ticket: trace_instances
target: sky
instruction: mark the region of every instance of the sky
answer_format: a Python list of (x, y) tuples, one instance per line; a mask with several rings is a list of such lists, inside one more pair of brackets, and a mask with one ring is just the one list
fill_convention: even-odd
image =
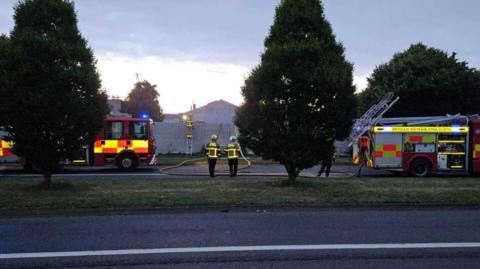
[[(137, 79), (147, 80), (156, 85), (160, 95), (160, 104), (166, 113), (177, 113), (187, 111), (194, 101), (197, 107), (221, 98), (238, 106), (243, 100), (240, 89), (251, 69), (258, 65), (260, 56), (264, 49), (263, 42), (273, 21), (274, 11), (280, 0), (75, 0), (75, 4), (81, 33), (87, 39), (97, 58), (97, 65), (102, 81), (102, 86), (109, 95), (124, 98), (132, 88)], [(480, 1), (476, 0), (323, 0), (325, 15), (330, 22), (337, 39), (345, 45), (347, 59), (354, 64), (354, 81), (359, 91), (366, 87), (368, 77), (376, 66), (390, 60), (394, 53), (407, 49), (410, 44), (419, 42), (451, 53), (456, 52), (459, 59), (468, 63), (470, 67), (480, 68), (480, 15)], [(0, 33), (8, 34), (13, 28), (13, 8), (19, 0), (0, 0)]]

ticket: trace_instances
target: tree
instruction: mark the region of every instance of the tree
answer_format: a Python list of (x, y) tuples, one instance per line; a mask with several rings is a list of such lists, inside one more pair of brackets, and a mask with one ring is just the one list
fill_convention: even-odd
[(134, 88), (130, 92), (127, 97), (125, 102), (122, 103), (122, 112), (125, 112), (137, 117), (145, 113), (148, 114), (151, 119), (155, 121), (163, 121), (163, 111), (159, 104), (159, 100), (158, 99), (160, 95), (156, 89), (156, 85), (152, 85), (147, 80), (135, 82)]
[(473, 68), (469, 68), (466, 62), (462, 62), (457, 59), (455, 53), (449, 54), (443, 51), (419, 43), (411, 45), (406, 51), (395, 54), (389, 62), (376, 67), (368, 81), (368, 87), (360, 94), (361, 112), (364, 112), (387, 92), (393, 92), (401, 99), (387, 112), (387, 116), (433, 116), (460, 113), (478, 113), (480, 102), (480, 72)]
[(77, 26), (77, 20), (73, 2), (66, 0), (26, 0), (15, 5), (14, 28), (10, 35), (10, 50), (6, 73), (11, 84), (0, 100), (0, 107), (5, 107), (5, 126), (15, 142), (14, 153), (25, 158), (28, 162), (33, 163), (43, 174), (45, 187), (51, 184), (51, 175), (58, 166), (60, 160), (67, 158), (78, 152), (82, 146), (92, 141), (94, 137), (101, 129), (108, 110), (106, 94), (100, 90), (100, 82), (93, 53), (80, 33)]
[(283, 0), (276, 9), (274, 22), (265, 41), (265, 50), (261, 57), (261, 63), (254, 69), (246, 80), (242, 92), (244, 103), (237, 111), (236, 122), (240, 132), (240, 142), (246, 145), (263, 158), (277, 161), (284, 165), (289, 177), (289, 183), (293, 184), (300, 171), (318, 163), (324, 155), (330, 154), (335, 140), (346, 137), (350, 130), (355, 109), (355, 103), (352, 73), (352, 64), (346, 61), (342, 44), (336, 42), (330, 25), (324, 17), (322, 4), (317, 0)]
[[(7, 89), (11, 87), (9, 86), (10, 82), (7, 76), (7, 57), (9, 54), (9, 41), (8, 37), (4, 35), (0, 35), (0, 97), (5, 96)], [(5, 124), (5, 107), (0, 105), (0, 126), (4, 126)]]

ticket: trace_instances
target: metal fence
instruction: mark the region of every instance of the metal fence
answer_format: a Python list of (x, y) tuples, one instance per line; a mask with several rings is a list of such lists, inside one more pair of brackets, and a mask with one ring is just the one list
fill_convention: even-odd
[[(157, 153), (165, 154), (170, 153), (186, 153), (187, 147), (187, 128), (182, 122), (174, 123), (154, 122), (153, 131), (156, 140), (157, 148)], [(221, 145), (226, 145), (230, 136), (236, 135), (236, 127), (232, 124), (223, 124), (201, 123), (196, 122), (194, 125), (192, 139), (192, 149), (193, 153), (201, 152), (205, 144), (209, 142), (212, 134), (218, 134), (218, 143)]]

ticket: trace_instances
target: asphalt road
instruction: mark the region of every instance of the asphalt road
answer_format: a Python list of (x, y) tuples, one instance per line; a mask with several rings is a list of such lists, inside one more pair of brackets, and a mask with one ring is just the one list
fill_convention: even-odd
[(190, 212), (94, 216), (30, 217), (0, 218), (0, 268), (229, 268), (450, 268), (480, 268), (480, 211), (476, 208), (372, 209), (352, 208), (348, 209), (324, 209), (277, 211), (260, 210), (194, 213)]

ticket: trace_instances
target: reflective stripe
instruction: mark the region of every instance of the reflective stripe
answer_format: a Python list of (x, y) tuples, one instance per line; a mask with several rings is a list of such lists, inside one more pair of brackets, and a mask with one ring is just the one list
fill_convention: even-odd
[(116, 149), (118, 146), (118, 142), (120, 141), (116, 140), (105, 140), (105, 143), (103, 147), (109, 149)]
[(137, 153), (148, 153), (148, 140), (133, 140), (132, 143), (133, 151)]
[(360, 163), (360, 160), (358, 155), (354, 155), (353, 158), (353, 162), (352, 160), (353, 164), (355, 164), (356, 165)]
[(0, 157), (8, 157), (13, 155), (11, 151), (11, 147), (12, 148), (14, 143), (12, 142), (7, 141), (3, 140), (0, 140)]
[(382, 157), (387, 158), (396, 158), (396, 152), (394, 151), (385, 151), (384, 150), (383, 155)]
[(148, 148), (148, 141), (146, 140), (132, 140), (132, 144), (133, 148)]
[(4, 140), (0, 140), (1, 141), (1, 145), (0, 147), (3, 148), (10, 148), (14, 145), (12, 144), (14, 143), (10, 142)]
[(473, 157), (476, 158), (480, 158), (480, 144), (475, 144), (474, 146), (474, 150)]
[(402, 149), (402, 145), (400, 144), (376, 144), (375, 147), (375, 157), (378, 158), (400, 158), (401, 156)]
[(124, 139), (120, 140), (103, 140), (104, 144), (102, 146), (102, 140), (96, 140), (94, 143), (94, 153), (99, 154), (114, 154), (122, 152), (124, 150), (131, 150), (138, 154), (143, 153), (148, 153), (148, 140), (127, 140)]
[(464, 155), (467, 153), (463, 152), (439, 152), (436, 154), (441, 155)]
[(469, 126), (376, 126), (372, 129), (374, 133), (468, 133), (469, 129)]
[(406, 142), (413, 143), (435, 143), (436, 139), (436, 135), (425, 135), (418, 134), (414, 135), (406, 135)]

